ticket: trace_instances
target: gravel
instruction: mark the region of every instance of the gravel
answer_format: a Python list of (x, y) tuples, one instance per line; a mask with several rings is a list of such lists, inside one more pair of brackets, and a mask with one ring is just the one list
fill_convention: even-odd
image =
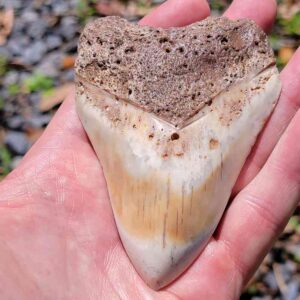
[(31, 64), (33, 65), (39, 62), (43, 57), (47, 50), (47, 48), (44, 42), (39, 40), (37, 41), (36, 41), (29, 47), (24, 50), (24, 53), (22, 57), (22, 62), (25, 64)]
[(7, 127), (11, 129), (22, 129), (25, 122), (25, 120), (23, 116), (21, 115), (16, 115), (9, 118), (8, 118), (6, 122), (7, 122)]
[(19, 79), (19, 73), (17, 71), (11, 70), (13, 71), (9, 71), (6, 75), (3, 80), (3, 84), (9, 86), (13, 84), (17, 84)]
[(23, 132), (15, 131), (7, 131), (5, 138), (5, 143), (8, 147), (10, 149), (15, 153), (19, 155), (23, 155), (28, 151), (29, 147), (29, 142), (26, 136)]
[(42, 19), (39, 19), (34, 22), (35, 23), (30, 24), (27, 30), (27, 34), (32, 38), (37, 39), (41, 39), (46, 32), (48, 26), (46, 21)]
[(26, 125), (28, 125), (30, 127), (36, 128), (40, 128), (46, 126), (50, 121), (52, 117), (50, 114), (37, 114), (33, 116), (28, 120)]
[(51, 34), (47, 36), (45, 40), (48, 50), (51, 50), (49, 51), (59, 48), (62, 44), (63, 42), (61, 37), (57, 35), (56, 35)]
[(76, 17), (70, 16), (69, 16), (62, 19), (60, 29), (59, 27), (59, 32), (65, 39), (69, 41), (69, 40), (73, 39), (79, 30), (78, 22)]

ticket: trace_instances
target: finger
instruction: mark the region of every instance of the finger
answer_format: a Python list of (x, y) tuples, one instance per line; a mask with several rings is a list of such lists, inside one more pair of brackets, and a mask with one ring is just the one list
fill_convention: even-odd
[(257, 0), (234, 0), (224, 15), (231, 19), (235, 19), (248, 18), (254, 20), (260, 27), (266, 31), (270, 31), (273, 25), (276, 15), (277, 5), (275, 0), (263, 0), (265, 1)]
[(283, 229), (294, 210), (299, 202), (300, 192), (300, 143), (296, 142), (300, 140), (300, 112), (299, 110), (283, 135), (269, 159), (259, 174), (236, 198), (229, 207), (218, 230), (216, 238), (220, 243), (226, 244), (229, 251), (235, 259), (235, 263), (245, 283), (266, 254), (274, 241)]
[(300, 107), (300, 48), (299, 48), (289, 63), (281, 73), (282, 91), (280, 98), (276, 107), (268, 122), (259, 137), (253, 150), (252, 151), (245, 164), (237, 182), (234, 188), (234, 194), (240, 191), (248, 183), (253, 179), (262, 167), (271, 153), (280, 137)]
[(166, 28), (171, 27), (177, 27), (184, 26), (203, 19), (210, 15), (210, 9), (208, 4), (206, 0), (168, 0), (157, 8), (153, 10), (150, 14), (143, 18), (140, 22), (141, 25), (149, 25), (149, 26)]

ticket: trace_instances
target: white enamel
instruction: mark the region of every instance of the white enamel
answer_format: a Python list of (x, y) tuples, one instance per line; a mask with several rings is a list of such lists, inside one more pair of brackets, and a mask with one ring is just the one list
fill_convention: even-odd
[[(89, 87), (80, 87), (77, 96), (77, 110), (87, 133), (103, 167), (119, 233), (126, 251), (137, 271), (147, 284), (156, 289), (163, 287), (180, 275), (197, 257), (214, 231), (226, 207), (232, 188), (257, 136), (275, 105), (280, 93), (279, 75), (275, 67), (271, 67), (253, 79), (243, 82), (220, 94), (206, 110), (205, 114), (189, 125), (179, 130), (150, 114), (122, 101), (118, 101), (107, 94), (98, 92)], [(178, 139), (172, 140), (174, 132), (180, 135)]]

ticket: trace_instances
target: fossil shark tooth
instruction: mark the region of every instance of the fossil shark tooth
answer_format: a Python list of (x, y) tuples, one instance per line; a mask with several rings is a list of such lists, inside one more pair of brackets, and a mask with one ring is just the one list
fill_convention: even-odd
[(182, 273), (197, 257), (213, 233), (223, 213), (233, 186), (257, 136), (276, 103), (281, 87), (273, 53), (268, 44), (266, 35), (250, 20), (231, 21), (225, 18), (210, 18), (183, 28), (159, 29), (136, 25), (116, 17), (100, 18), (87, 25), (81, 36), (76, 67), (77, 88), (76, 103), (79, 116), (103, 167), (116, 223), (125, 249), (136, 270), (150, 287), (158, 289), (168, 284)]

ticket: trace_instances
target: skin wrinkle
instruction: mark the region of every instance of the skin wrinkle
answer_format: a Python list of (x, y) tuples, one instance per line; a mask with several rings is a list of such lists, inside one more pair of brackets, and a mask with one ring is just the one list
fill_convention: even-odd
[[(7, 242), (1, 240), (0, 243), (1, 244), (2, 244), (1, 250), (2, 252), (3, 248), (8, 248), (9, 250), (7, 252), (9, 256), (12, 260), (12, 264), (16, 269), (17, 267), (17, 272), (14, 272), (18, 274), (19, 278), (21, 273), (24, 276), (20, 276), (22, 277), (21, 280), (25, 279), (27, 284), (29, 284), (31, 288), (37, 292), (38, 292), (40, 298), (41, 296), (41, 291), (33, 280), (28, 272), (24, 273), (26, 272), (23, 271), (27, 269), (21, 267), (20, 261), (18, 260), (16, 256), (13, 255), (13, 250), (7, 243)], [(0, 281), (0, 288), (1, 286), (1, 282), (3, 282), (4, 281)], [(22, 285), (22, 282), (20, 282), (18, 283)], [(0, 275), (1, 277), (1, 272)]]
[(267, 206), (262, 204), (267, 201), (264, 201), (264, 200), (253, 195), (249, 193), (245, 192), (243, 196), (243, 202), (244, 200), (246, 205), (247, 203), (253, 211), (254, 210), (256, 214), (260, 215), (261, 219), (262, 219), (268, 222), (270, 228), (274, 234), (274, 235), (278, 233), (278, 225), (280, 222), (272, 212), (272, 210)]

